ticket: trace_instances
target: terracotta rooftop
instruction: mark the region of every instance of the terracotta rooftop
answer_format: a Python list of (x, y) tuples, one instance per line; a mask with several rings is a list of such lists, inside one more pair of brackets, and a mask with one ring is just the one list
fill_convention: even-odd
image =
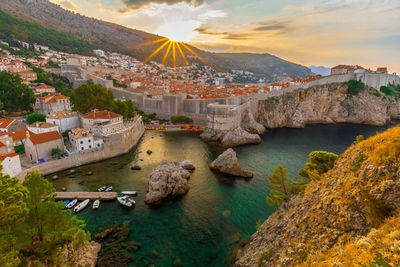
[(38, 122), (35, 122), (29, 125), (28, 127), (41, 128), (47, 128), (56, 127), (57, 125), (51, 123), (40, 121), (36, 121)]
[(0, 128), (6, 128), (14, 122), (16, 120), (10, 119), (0, 119)]
[(18, 156), (18, 153), (11, 153), (7, 154), (1, 154), (0, 157), (0, 161), (4, 161), (5, 159), (9, 157), (13, 157)]
[(94, 110), (94, 111), (84, 114), (82, 117), (86, 119), (112, 119), (120, 117), (122, 117), (123, 116), (109, 111), (102, 111)]
[(70, 98), (61, 94), (50, 94), (52, 95), (47, 95), (42, 97), (38, 97), (38, 99), (43, 100), (44, 100), (46, 104), (55, 103), (57, 102), (57, 99), (68, 99)]
[(36, 134), (30, 131), (28, 131), (29, 135), (29, 138), (32, 143), (36, 145), (36, 144), (40, 144), (48, 142), (55, 140), (62, 139), (62, 137), (58, 131), (53, 131), (44, 133)]
[(14, 131), (16, 132), (11, 132), (10, 134), (12, 137), (13, 141), (18, 141), (26, 138), (26, 129), (21, 129), (23, 130)]
[(70, 136), (71, 134), (74, 138), (78, 139), (86, 137), (90, 137), (94, 135), (87, 130), (88, 129), (82, 128), (75, 128), (77, 129), (72, 129), (69, 133)]
[(51, 114), (47, 116), (47, 118), (52, 119), (60, 119), (72, 117), (78, 116), (78, 114), (79, 113), (66, 110), (62, 110), (64, 111), (58, 111)]

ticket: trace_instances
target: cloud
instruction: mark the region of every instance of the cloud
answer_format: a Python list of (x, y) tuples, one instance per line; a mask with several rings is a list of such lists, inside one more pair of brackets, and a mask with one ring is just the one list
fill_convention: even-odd
[(163, 4), (172, 5), (183, 2), (194, 6), (198, 6), (204, 4), (206, 0), (122, 0), (122, 1), (126, 6), (127, 7), (120, 10), (123, 11), (127, 11), (133, 9), (139, 9), (143, 7), (149, 6), (151, 4)]
[(261, 22), (257, 23), (257, 27), (253, 28), (254, 31), (283, 31), (288, 29), (288, 22), (286, 21), (278, 22), (280, 21), (269, 21), (265, 22)]
[(60, 5), (65, 8), (69, 10), (76, 11), (81, 11), (81, 8), (80, 8), (69, 0), (63, 0), (59, 2)]
[(220, 32), (214, 31), (210, 28), (203, 27), (199, 27), (194, 30), (200, 34), (209, 35), (217, 35), (215, 36), (222, 35), (227, 35), (231, 33), (227, 32)]

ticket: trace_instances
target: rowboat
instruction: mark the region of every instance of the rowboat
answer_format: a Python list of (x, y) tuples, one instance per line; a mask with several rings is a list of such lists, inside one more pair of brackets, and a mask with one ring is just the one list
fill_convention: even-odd
[(93, 209), (95, 209), (99, 208), (100, 202), (100, 200), (95, 200), (93, 205)]
[(131, 207), (136, 204), (135, 200), (130, 196), (126, 195), (125, 196), (119, 197), (117, 199), (120, 204), (128, 207)]
[(104, 186), (103, 186), (97, 190), (100, 192), (103, 191), (107, 188)]
[(65, 208), (68, 209), (72, 208), (78, 201), (79, 200), (75, 199), (73, 200), (66, 205)]
[(137, 195), (137, 191), (122, 191), (121, 193), (124, 195), (129, 195), (136, 196)]
[(109, 192), (112, 191), (113, 187), (112, 186), (108, 187), (105, 191), (105, 192)]
[(90, 200), (91, 199), (86, 199), (74, 208), (74, 212), (78, 213), (79, 212), (82, 210), (89, 204)]

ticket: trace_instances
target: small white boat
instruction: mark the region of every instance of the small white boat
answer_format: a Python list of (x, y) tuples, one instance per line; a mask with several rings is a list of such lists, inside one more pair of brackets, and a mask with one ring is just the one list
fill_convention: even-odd
[(109, 192), (112, 191), (113, 187), (112, 186), (108, 187), (105, 191), (105, 192)]
[(100, 200), (95, 200), (93, 204), (93, 209), (98, 209), (100, 205)]
[(75, 199), (73, 200), (66, 205), (65, 208), (68, 209), (72, 208), (78, 201), (79, 200)]
[(130, 196), (124, 195), (126, 196), (118, 197), (117, 199), (120, 204), (128, 207), (131, 207), (136, 204), (135, 200)]
[(74, 212), (78, 213), (79, 212), (82, 210), (89, 204), (90, 200), (91, 199), (87, 199), (83, 201), (78, 205), (74, 208)]
[(107, 188), (104, 186), (98, 189), (99, 193), (100, 192), (105, 190)]
[(121, 193), (124, 195), (129, 195), (136, 196), (137, 195), (137, 191), (122, 191)]

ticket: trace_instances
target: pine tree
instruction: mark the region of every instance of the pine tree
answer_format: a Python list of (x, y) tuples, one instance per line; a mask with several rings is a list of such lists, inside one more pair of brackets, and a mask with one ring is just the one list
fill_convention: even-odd
[(297, 181), (287, 177), (287, 169), (283, 167), (280, 163), (275, 169), (272, 174), (269, 175), (268, 178), (270, 181), (270, 185), (272, 188), (269, 193), (269, 194), (266, 198), (268, 205), (273, 206), (278, 206), (292, 194), (296, 194), (304, 190), (306, 183), (305, 181), (301, 179)]
[(14, 177), (12, 178), (8, 175), (3, 175), (1, 171), (3, 168), (0, 163), (0, 266), (19, 266), (20, 261), (18, 256), (19, 252), (16, 248), (17, 238), (17, 229), (20, 224), (25, 221), (24, 219), (28, 212), (26, 201), (28, 194), (27, 189), (18, 183), (18, 178)]

